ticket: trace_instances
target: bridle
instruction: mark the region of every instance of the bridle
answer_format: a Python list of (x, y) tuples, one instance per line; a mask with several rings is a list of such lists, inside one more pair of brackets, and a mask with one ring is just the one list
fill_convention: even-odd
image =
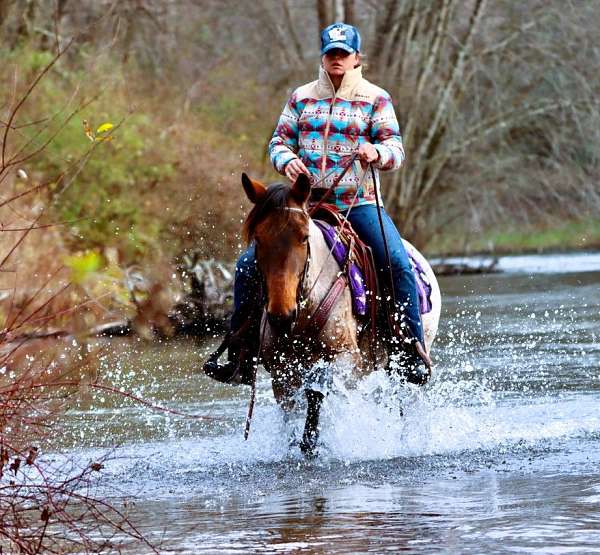
[[(317, 203), (311, 206), (309, 210), (297, 207), (282, 207), (281, 210), (300, 213), (307, 217), (310, 224), (311, 217), (325, 202), (333, 190), (358, 158), (358, 152), (353, 152), (342, 171), (335, 179), (322, 196)], [(307, 257), (297, 290), (296, 296), (297, 300), (296, 321), (301, 308), (306, 306), (309, 297), (321, 276), (325, 265), (333, 253), (333, 246), (329, 251), (328, 255), (309, 291), (304, 295), (304, 285), (308, 273), (310, 261), (310, 241), (307, 242)], [(354, 205), (367, 173), (367, 169), (363, 174), (354, 196), (352, 200), (351, 205), (343, 219), (344, 220), (341, 228), (336, 232), (340, 238), (345, 226), (348, 222), (348, 217)], [(338, 170), (334, 169), (312, 184), (312, 188), (323, 182)]]

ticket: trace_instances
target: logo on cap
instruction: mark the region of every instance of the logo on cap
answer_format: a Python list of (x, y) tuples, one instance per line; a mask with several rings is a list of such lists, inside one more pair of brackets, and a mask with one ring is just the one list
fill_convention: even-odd
[(335, 27), (330, 30), (329, 30), (328, 34), (331, 41), (346, 41), (346, 30), (343, 28), (339, 27)]

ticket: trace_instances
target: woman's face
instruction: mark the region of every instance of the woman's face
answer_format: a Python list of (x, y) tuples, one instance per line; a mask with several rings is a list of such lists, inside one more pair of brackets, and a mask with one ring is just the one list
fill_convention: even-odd
[(330, 76), (343, 76), (345, 72), (354, 68), (359, 64), (359, 54), (357, 53), (350, 54), (342, 49), (333, 49), (323, 55), (322, 60), (323, 68), (327, 71)]

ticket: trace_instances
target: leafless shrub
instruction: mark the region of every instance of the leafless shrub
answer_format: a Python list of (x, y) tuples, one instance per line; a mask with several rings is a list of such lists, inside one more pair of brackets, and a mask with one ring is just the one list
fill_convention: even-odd
[[(12, 182), (16, 187), (0, 203), (0, 208), (12, 216), (13, 222), (0, 228), (0, 240), (5, 250), (0, 256), (0, 274), (13, 282), (4, 289), (0, 339), (0, 545), (8, 552), (25, 553), (114, 550), (125, 541), (140, 541), (149, 549), (155, 550), (128, 519), (126, 510), (93, 495), (94, 475), (102, 468), (102, 460), (81, 464), (69, 459), (57, 465), (41, 452), (49, 444), (49, 434), (72, 399), (87, 388), (98, 388), (96, 369), (97, 354), (73, 335), (51, 329), (52, 325), (71, 318), (84, 309), (85, 304), (74, 304), (67, 294), (69, 285), (60, 274), (60, 264), (51, 263), (45, 267), (46, 273), (32, 276), (19, 267), (18, 255), (31, 234), (48, 233), (55, 239), (49, 225), (42, 223), (43, 206), (31, 213), (24, 210), (19, 201), (45, 188), (48, 183), (30, 185), (22, 165), (42, 151), (55, 135), (44, 128), (45, 122), (19, 123), (19, 110), (30, 98), (37, 85), (65, 53), (62, 49), (21, 95), (16, 92), (0, 125), (0, 183)], [(94, 146), (82, 158), (70, 164), (52, 183), (75, 178)], [(18, 132), (24, 125), (41, 126), (29, 139)], [(22, 274), (28, 275), (28, 287), (37, 282), (34, 287), (25, 289)], [(44, 130), (46, 138), (40, 139)]]
[(126, 542), (137, 541), (145, 543), (148, 549), (153, 549), (128, 518), (126, 506), (120, 507), (93, 494), (104, 461), (77, 461), (66, 457), (58, 464), (42, 453), (44, 446), (50, 445), (49, 436), (70, 400), (81, 392), (81, 388), (92, 387), (95, 353), (84, 352), (54, 338), (35, 339), (23, 338), (14, 344), (4, 344), (0, 362), (0, 533), (0, 544), (9, 552), (32, 553), (96, 552), (109, 549), (116, 550)]

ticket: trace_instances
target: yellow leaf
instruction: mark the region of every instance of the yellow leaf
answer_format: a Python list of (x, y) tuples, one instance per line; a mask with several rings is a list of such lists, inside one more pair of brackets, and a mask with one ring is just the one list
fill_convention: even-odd
[(84, 281), (86, 277), (93, 273), (98, 271), (101, 267), (103, 262), (101, 255), (94, 251), (86, 251), (88, 252), (81, 253), (66, 257), (65, 261), (65, 265), (71, 269), (71, 278), (73, 282), (80, 283)]
[(99, 126), (96, 131), (97, 134), (103, 133), (111, 130), (114, 126), (112, 123), (108, 123), (108, 122)]

